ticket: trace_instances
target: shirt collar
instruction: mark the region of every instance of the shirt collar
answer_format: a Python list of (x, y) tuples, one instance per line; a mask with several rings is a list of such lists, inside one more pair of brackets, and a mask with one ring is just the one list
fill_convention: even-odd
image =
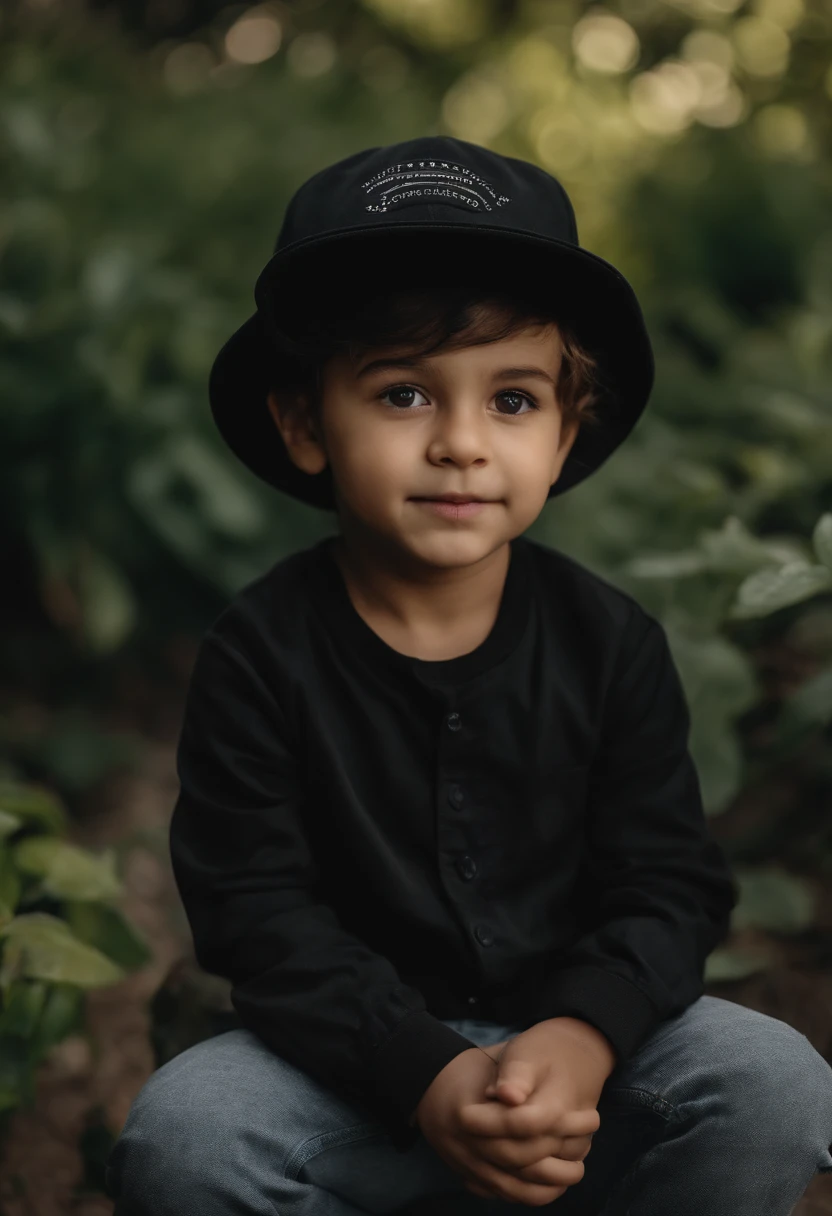
[(473, 651), (447, 660), (424, 660), (405, 655), (391, 647), (365, 622), (352, 603), (340, 569), (332, 553), (335, 536), (329, 536), (311, 548), (311, 571), (320, 591), (318, 602), (333, 632), (375, 666), (382, 666), (390, 671), (412, 676), (428, 686), (454, 684), (472, 679), (502, 662), (519, 644), (528, 620), (531, 588), (529, 543), (523, 535), (510, 541), (511, 555), (497, 617), (490, 633)]

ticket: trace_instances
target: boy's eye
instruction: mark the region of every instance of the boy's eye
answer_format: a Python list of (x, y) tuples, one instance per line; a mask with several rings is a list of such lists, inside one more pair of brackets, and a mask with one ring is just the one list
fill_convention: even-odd
[[(507, 398), (512, 398), (517, 402), (521, 402), (525, 400), (529, 405), (532, 410), (539, 409), (533, 398), (516, 390), (506, 390), (499, 394), (498, 397)], [(519, 409), (512, 408), (509, 412), (513, 414), (519, 412)]]
[[(395, 408), (405, 410), (417, 403), (413, 400), (415, 396), (424, 397), (421, 391), (411, 386), (403, 385), (397, 385), (386, 389), (380, 396), (381, 400), (386, 400)], [(521, 412), (523, 401), (527, 402), (531, 410), (539, 408), (529, 395), (515, 390), (504, 390), (496, 398), (509, 399), (511, 408), (507, 411), (509, 415), (515, 415)]]
[(387, 389), (381, 396), (382, 401), (392, 397), (389, 403), (395, 407), (402, 407), (406, 408), (414, 403), (412, 399), (414, 395), (420, 396), (424, 396), (420, 391), (411, 386), (403, 385), (398, 385)]

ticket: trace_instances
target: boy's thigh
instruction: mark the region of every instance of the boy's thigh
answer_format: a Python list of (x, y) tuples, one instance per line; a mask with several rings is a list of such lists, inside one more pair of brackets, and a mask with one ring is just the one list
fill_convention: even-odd
[(628, 1090), (643, 1090), (661, 1099), (678, 1114), (682, 1108), (705, 1114), (717, 1093), (723, 1106), (730, 1100), (742, 1102), (760, 1119), (773, 1103), (781, 1110), (790, 1104), (796, 1108), (820, 1103), (832, 1119), (832, 1069), (807, 1038), (786, 1022), (732, 1001), (705, 994), (679, 1014), (663, 1021), (633, 1056), (609, 1076), (604, 1092), (619, 1095)]
[(415, 1199), (464, 1186), (462, 1181), (422, 1138), (405, 1154), (397, 1151), (383, 1125), (367, 1110), (344, 1099), (271, 1051), (256, 1035), (238, 1028), (191, 1046), (156, 1070), (138, 1093), (105, 1168), (107, 1194), (116, 1201), (116, 1211), (187, 1213), (230, 1210), (238, 1203), (253, 1213), (313, 1209), (314, 1194), (322, 1189), (343, 1202), (345, 1212), (389, 1213)]

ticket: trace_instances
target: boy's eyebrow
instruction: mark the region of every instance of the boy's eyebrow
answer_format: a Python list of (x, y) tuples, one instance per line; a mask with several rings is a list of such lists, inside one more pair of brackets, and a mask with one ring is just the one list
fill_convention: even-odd
[(556, 381), (549, 373), (542, 369), (533, 366), (527, 367), (510, 367), (502, 369), (495, 373), (495, 378), (505, 378), (528, 377), (543, 379), (549, 383), (552, 387), (557, 387)]
[[(376, 371), (417, 368), (423, 366), (425, 361), (417, 358), (407, 358), (403, 357), (394, 359), (378, 359), (370, 362), (357, 372), (356, 378), (361, 379)], [(551, 375), (541, 368), (530, 366), (525, 367), (508, 367), (500, 369), (494, 373), (494, 379), (501, 379), (521, 377), (531, 377), (545, 380), (553, 387), (557, 387), (556, 382)]]
[(400, 368), (414, 368), (422, 365), (423, 360), (415, 358), (409, 358), (402, 357), (395, 359), (378, 359), (370, 362), (357, 372), (356, 378), (362, 378), (378, 370), (392, 370)]

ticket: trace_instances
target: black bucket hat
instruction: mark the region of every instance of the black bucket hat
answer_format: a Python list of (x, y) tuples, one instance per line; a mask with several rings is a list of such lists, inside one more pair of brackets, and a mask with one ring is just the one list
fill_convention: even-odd
[(282, 353), (274, 338), (275, 328), (291, 333), (301, 316), (314, 316), (315, 304), (338, 284), (354, 285), (358, 293), (407, 282), (409, 269), (423, 277), (431, 272), (475, 275), (481, 282), (484, 269), (498, 281), (534, 285), (536, 300), (550, 298), (584, 346), (598, 359), (603, 392), (596, 409), (601, 425), (581, 428), (549, 497), (564, 493), (594, 472), (629, 435), (647, 404), (654, 378), (653, 353), (640, 306), (631, 285), (613, 265), (579, 246), (574, 210), (562, 184), (540, 167), (455, 138), (430, 136), (359, 152), (320, 171), (299, 188), (289, 202), (273, 255), (257, 278), (254, 294), (258, 310), (227, 341), (215, 359), (208, 384), (212, 414), (225, 441), (244, 464), (266, 482), (313, 506), (335, 510), (330, 469), (310, 476), (293, 465), (266, 403)]

